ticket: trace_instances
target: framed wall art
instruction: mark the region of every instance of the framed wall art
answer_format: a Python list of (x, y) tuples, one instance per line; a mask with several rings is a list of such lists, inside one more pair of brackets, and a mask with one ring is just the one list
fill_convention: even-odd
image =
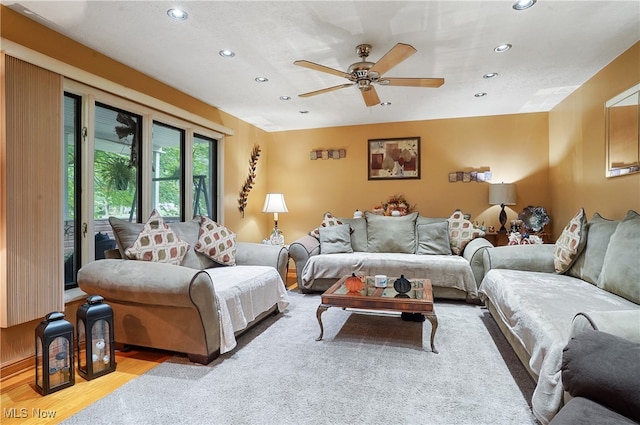
[(368, 180), (403, 179), (420, 179), (420, 137), (410, 137), (406, 138), (384, 139), (368, 139)]

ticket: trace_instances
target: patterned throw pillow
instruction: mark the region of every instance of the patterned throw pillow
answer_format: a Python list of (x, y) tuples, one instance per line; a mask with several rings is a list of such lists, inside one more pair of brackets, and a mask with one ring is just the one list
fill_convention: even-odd
[[(322, 227), (327, 227), (337, 225), (346, 224), (334, 217), (330, 212), (326, 212), (323, 217), (323, 220), (320, 226), (309, 232), (309, 235), (314, 237), (319, 240), (320, 236), (319, 229)], [(354, 230), (350, 228), (350, 234)]]
[(155, 208), (144, 225), (133, 244), (125, 250), (125, 255), (129, 258), (135, 260), (149, 261), (172, 264), (173, 265), (180, 265), (189, 248), (189, 244), (177, 237), (175, 233), (164, 221)]
[(235, 260), (236, 248), (236, 234), (224, 226), (217, 223), (208, 217), (200, 216), (200, 228), (198, 241), (195, 246), (195, 251), (203, 254), (220, 264), (232, 266), (236, 264)]
[(557, 273), (566, 273), (578, 257), (582, 251), (586, 243), (586, 226), (587, 222), (584, 209), (581, 209), (569, 222), (556, 242), (554, 250), (554, 268)]
[(475, 238), (485, 236), (485, 232), (474, 227), (472, 222), (464, 218), (462, 211), (456, 210), (447, 220), (449, 224), (449, 236), (452, 253), (460, 256), (468, 243)]

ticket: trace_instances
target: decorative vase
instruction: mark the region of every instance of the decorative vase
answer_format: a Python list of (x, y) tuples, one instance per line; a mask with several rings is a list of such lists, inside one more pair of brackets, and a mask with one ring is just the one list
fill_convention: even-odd
[(397, 292), (401, 294), (405, 294), (411, 290), (411, 282), (402, 275), (401, 276), (401, 277), (395, 280), (394, 284), (394, 288)]

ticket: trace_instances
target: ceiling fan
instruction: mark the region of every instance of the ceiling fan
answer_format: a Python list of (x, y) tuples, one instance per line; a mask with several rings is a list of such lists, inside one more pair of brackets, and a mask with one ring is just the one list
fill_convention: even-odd
[(356, 86), (360, 91), (367, 106), (373, 106), (381, 103), (373, 84), (393, 86), (427, 87), (436, 88), (444, 84), (444, 78), (389, 78), (382, 75), (418, 51), (412, 45), (398, 43), (390, 50), (376, 63), (365, 61), (371, 50), (371, 44), (361, 44), (356, 47), (356, 52), (362, 61), (351, 64), (345, 72), (304, 60), (295, 61), (294, 64), (300, 66), (346, 78), (351, 82), (298, 95), (302, 97), (309, 97), (349, 87)]

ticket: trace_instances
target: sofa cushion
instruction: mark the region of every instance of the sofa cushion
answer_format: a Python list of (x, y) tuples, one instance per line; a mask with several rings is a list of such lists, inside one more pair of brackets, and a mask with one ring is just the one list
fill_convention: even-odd
[(602, 288), (636, 303), (640, 303), (640, 215), (634, 211), (629, 211), (624, 219), (619, 223), (610, 239), (597, 285)]
[(586, 330), (570, 340), (564, 349), (561, 368), (563, 385), (565, 390), (575, 397), (583, 397), (603, 405), (639, 422), (640, 420), (640, 355), (640, 344), (625, 339), (608, 333), (592, 330)]
[(200, 220), (199, 217), (195, 219), (183, 222), (176, 222), (168, 223), (169, 227), (174, 231), (179, 238), (188, 243), (189, 243), (190, 247), (182, 262), (182, 266), (200, 270), (218, 266), (215, 262), (208, 257), (194, 250), (198, 240), (200, 228)]
[(125, 259), (128, 258), (125, 253), (125, 250), (131, 246), (136, 240), (144, 225), (143, 223), (139, 223), (131, 222), (114, 217), (109, 217), (109, 222), (112, 228), (117, 247), (120, 252), (121, 258)]
[(392, 216), (382, 216), (366, 211), (365, 215), (367, 223), (367, 248), (368, 252), (388, 253), (402, 253), (415, 254), (416, 246), (415, 240), (416, 236), (415, 225), (418, 213), (416, 212), (403, 216), (394, 217)]
[(417, 243), (416, 254), (437, 255), (451, 255), (452, 252), (449, 237), (448, 221), (443, 221), (424, 224), (416, 223), (417, 237)]
[(617, 226), (619, 221), (608, 220), (596, 213), (586, 225), (586, 230), (587, 238), (585, 246), (582, 252), (568, 271), (569, 275), (584, 280), (593, 284), (597, 283), (603, 264), (609, 241)]
[(320, 246), (320, 250), (321, 254), (352, 253), (353, 251), (351, 244), (350, 229), (350, 224), (342, 224), (333, 226), (319, 228)]
[(323, 217), (323, 218), (322, 222), (320, 226), (312, 230), (309, 234), (319, 240), (319, 229), (322, 227), (327, 227), (337, 225), (344, 224), (341, 220), (333, 216), (330, 212), (326, 212)]
[(466, 245), (472, 240), (478, 237), (483, 237), (486, 233), (479, 229), (474, 228), (473, 223), (470, 221), (464, 218), (464, 214), (460, 210), (456, 210), (448, 219), (449, 227), (449, 237), (452, 252), (457, 255), (461, 255)]
[(236, 234), (228, 229), (224, 226), (217, 223), (213, 220), (205, 216), (200, 216), (200, 227), (198, 241), (195, 247), (195, 251), (204, 254), (215, 262), (224, 265), (235, 265), (236, 243)]
[(583, 250), (587, 239), (585, 230), (586, 226), (586, 219), (584, 209), (580, 209), (577, 214), (573, 217), (565, 227), (562, 233), (555, 244), (554, 255), (554, 268), (557, 273), (563, 273), (567, 272)]
[(154, 209), (133, 244), (125, 250), (125, 254), (128, 258), (145, 261), (151, 261), (171, 264), (174, 265), (180, 265), (189, 248), (189, 244), (179, 238), (176, 234), (164, 221), (157, 211)]
[(367, 252), (367, 221), (363, 218), (339, 218), (339, 220), (346, 224), (350, 224), (351, 240), (351, 246), (354, 252)]

